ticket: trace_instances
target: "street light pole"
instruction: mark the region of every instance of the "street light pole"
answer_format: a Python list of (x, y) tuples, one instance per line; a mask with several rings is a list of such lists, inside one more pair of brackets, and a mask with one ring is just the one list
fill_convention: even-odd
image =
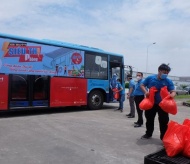
[(147, 52), (146, 65), (146, 77), (148, 73), (148, 48), (152, 45), (157, 43), (155, 42), (152, 43), (147, 46)]

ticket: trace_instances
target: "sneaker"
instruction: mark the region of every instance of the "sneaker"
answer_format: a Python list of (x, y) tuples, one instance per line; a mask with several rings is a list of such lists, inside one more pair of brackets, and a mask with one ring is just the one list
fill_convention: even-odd
[(146, 134), (142, 136), (141, 139), (150, 139), (152, 137)]

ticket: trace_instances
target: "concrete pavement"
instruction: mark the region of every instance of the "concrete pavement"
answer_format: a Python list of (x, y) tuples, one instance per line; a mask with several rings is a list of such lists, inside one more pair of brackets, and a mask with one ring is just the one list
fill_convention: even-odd
[[(128, 100), (126, 100), (124, 105), (125, 109), (123, 113), (114, 110), (119, 106), (115, 103), (111, 104), (105, 104), (103, 110), (98, 110), (90, 111), (86, 109), (76, 108), (68, 108), (49, 110), (40, 110), (20, 112), (0, 113), (0, 163), (5, 164), (144, 164), (144, 156), (159, 150), (163, 148), (161, 140), (159, 138), (159, 129), (157, 116), (155, 120), (155, 130), (152, 138), (148, 140), (141, 140), (140, 138), (145, 132), (145, 126), (138, 128), (134, 128), (134, 123), (138, 118), (128, 118), (125, 116), (129, 111), (129, 107)], [(190, 108), (182, 105), (182, 102), (178, 102), (178, 112), (175, 116), (171, 115), (170, 119), (182, 123), (184, 119), (189, 116)]]

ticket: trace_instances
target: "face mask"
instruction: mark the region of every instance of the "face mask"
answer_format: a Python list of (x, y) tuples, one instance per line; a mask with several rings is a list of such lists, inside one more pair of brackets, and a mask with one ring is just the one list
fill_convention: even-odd
[(160, 76), (161, 79), (167, 79), (165, 78), (169, 75), (165, 74), (161, 74), (161, 78)]
[(137, 81), (138, 81), (142, 79), (140, 76), (138, 76), (136, 77)]

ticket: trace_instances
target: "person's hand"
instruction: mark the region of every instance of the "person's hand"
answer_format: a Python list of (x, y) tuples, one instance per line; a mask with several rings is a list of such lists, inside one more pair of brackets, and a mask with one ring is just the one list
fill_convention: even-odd
[(129, 93), (127, 93), (127, 99), (131, 98), (130, 97)]
[(168, 95), (172, 98), (174, 98), (174, 96), (172, 94)]
[(171, 92), (170, 95), (171, 98), (173, 98), (177, 95), (176, 94), (175, 92)]
[(149, 92), (146, 92), (145, 95), (146, 98), (150, 97), (149, 96)]

